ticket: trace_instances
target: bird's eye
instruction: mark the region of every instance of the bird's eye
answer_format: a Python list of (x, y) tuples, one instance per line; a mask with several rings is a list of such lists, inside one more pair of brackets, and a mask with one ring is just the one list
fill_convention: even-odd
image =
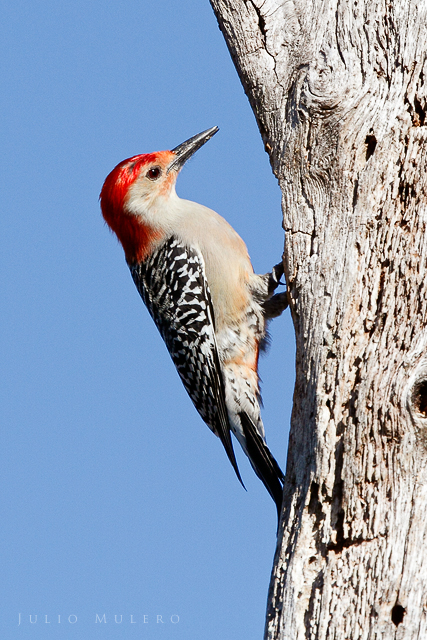
[(161, 171), (160, 167), (151, 167), (153, 168), (149, 169), (146, 175), (150, 180), (156, 180), (160, 177), (161, 173)]

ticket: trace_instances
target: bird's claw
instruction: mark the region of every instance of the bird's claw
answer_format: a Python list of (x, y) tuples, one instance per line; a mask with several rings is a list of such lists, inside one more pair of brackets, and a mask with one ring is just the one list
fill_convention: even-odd
[(272, 275), (273, 279), (278, 283), (276, 284), (282, 284), (281, 281), (281, 277), (282, 277), (284, 273), (284, 268), (282, 260), (281, 262), (275, 265), (272, 270)]
[(270, 295), (277, 287), (277, 286), (285, 284), (281, 282), (281, 277), (283, 276), (284, 272), (283, 261), (274, 266), (270, 274), (270, 282), (269, 287)]

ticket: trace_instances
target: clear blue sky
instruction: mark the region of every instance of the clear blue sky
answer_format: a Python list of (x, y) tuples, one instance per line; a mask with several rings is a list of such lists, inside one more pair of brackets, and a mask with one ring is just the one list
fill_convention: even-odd
[[(240, 487), (221, 445), (199, 418), (180, 382), (164, 346), (135, 289), (119, 245), (101, 220), (98, 197), (104, 178), (119, 161), (134, 154), (169, 148), (215, 124), (221, 130), (187, 165), (178, 179), (177, 194), (212, 207), (228, 219), (247, 243), (256, 271), (265, 272), (280, 260), (283, 246), (279, 192), (252, 113), (207, 0), (111, 3), (96, 1), (7, 0), (1, 4), (1, 156), (2, 232), (0, 238), (1, 290), (0, 340), (1, 358), (1, 555), (0, 640), (152, 639), (181, 640), (253, 640), (262, 638), (266, 598), (275, 545), (276, 507), (240, 452), (237, 456), (247, 492)], [(261, 364), (267, 442), (284, 468), (294, 375), (294, 342), (289, 312), (272, 324), (273, 345)], [(124, 615), (122, 624), (114, 623), (114, 615)], [(108, 621), (95, 623), (97, 613)]]

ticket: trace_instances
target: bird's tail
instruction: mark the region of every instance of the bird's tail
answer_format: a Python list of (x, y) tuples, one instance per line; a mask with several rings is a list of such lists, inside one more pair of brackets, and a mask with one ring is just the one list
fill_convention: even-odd
[(277, 462), (271, 453), (268, 447), (258, 432), (253, 421), (246, 413), (242, 412), (239, 416), (245, 438), (245, 449), (255, 472), (261, 480), (275, 502), (278, 514), (280, 520), (283, 495), (283, 487), (284, 475)]

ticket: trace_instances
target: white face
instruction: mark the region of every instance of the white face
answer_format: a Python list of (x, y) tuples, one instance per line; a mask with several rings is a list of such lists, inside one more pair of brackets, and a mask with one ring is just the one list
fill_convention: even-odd
[(142, 219), (153, 227), (162, 228), (167, 227), (169, 222), (176, 217), (176, 206), (179, 200), (175, 190), (175, 185), (178, 172), (174, 170), (167, 171), (170, 164), (174, 158), (174, 154), (170, 152), (159, 152), (152, 162), (142, 165), (138, 176), (128, 190), (125, 206), (126, 211)]

